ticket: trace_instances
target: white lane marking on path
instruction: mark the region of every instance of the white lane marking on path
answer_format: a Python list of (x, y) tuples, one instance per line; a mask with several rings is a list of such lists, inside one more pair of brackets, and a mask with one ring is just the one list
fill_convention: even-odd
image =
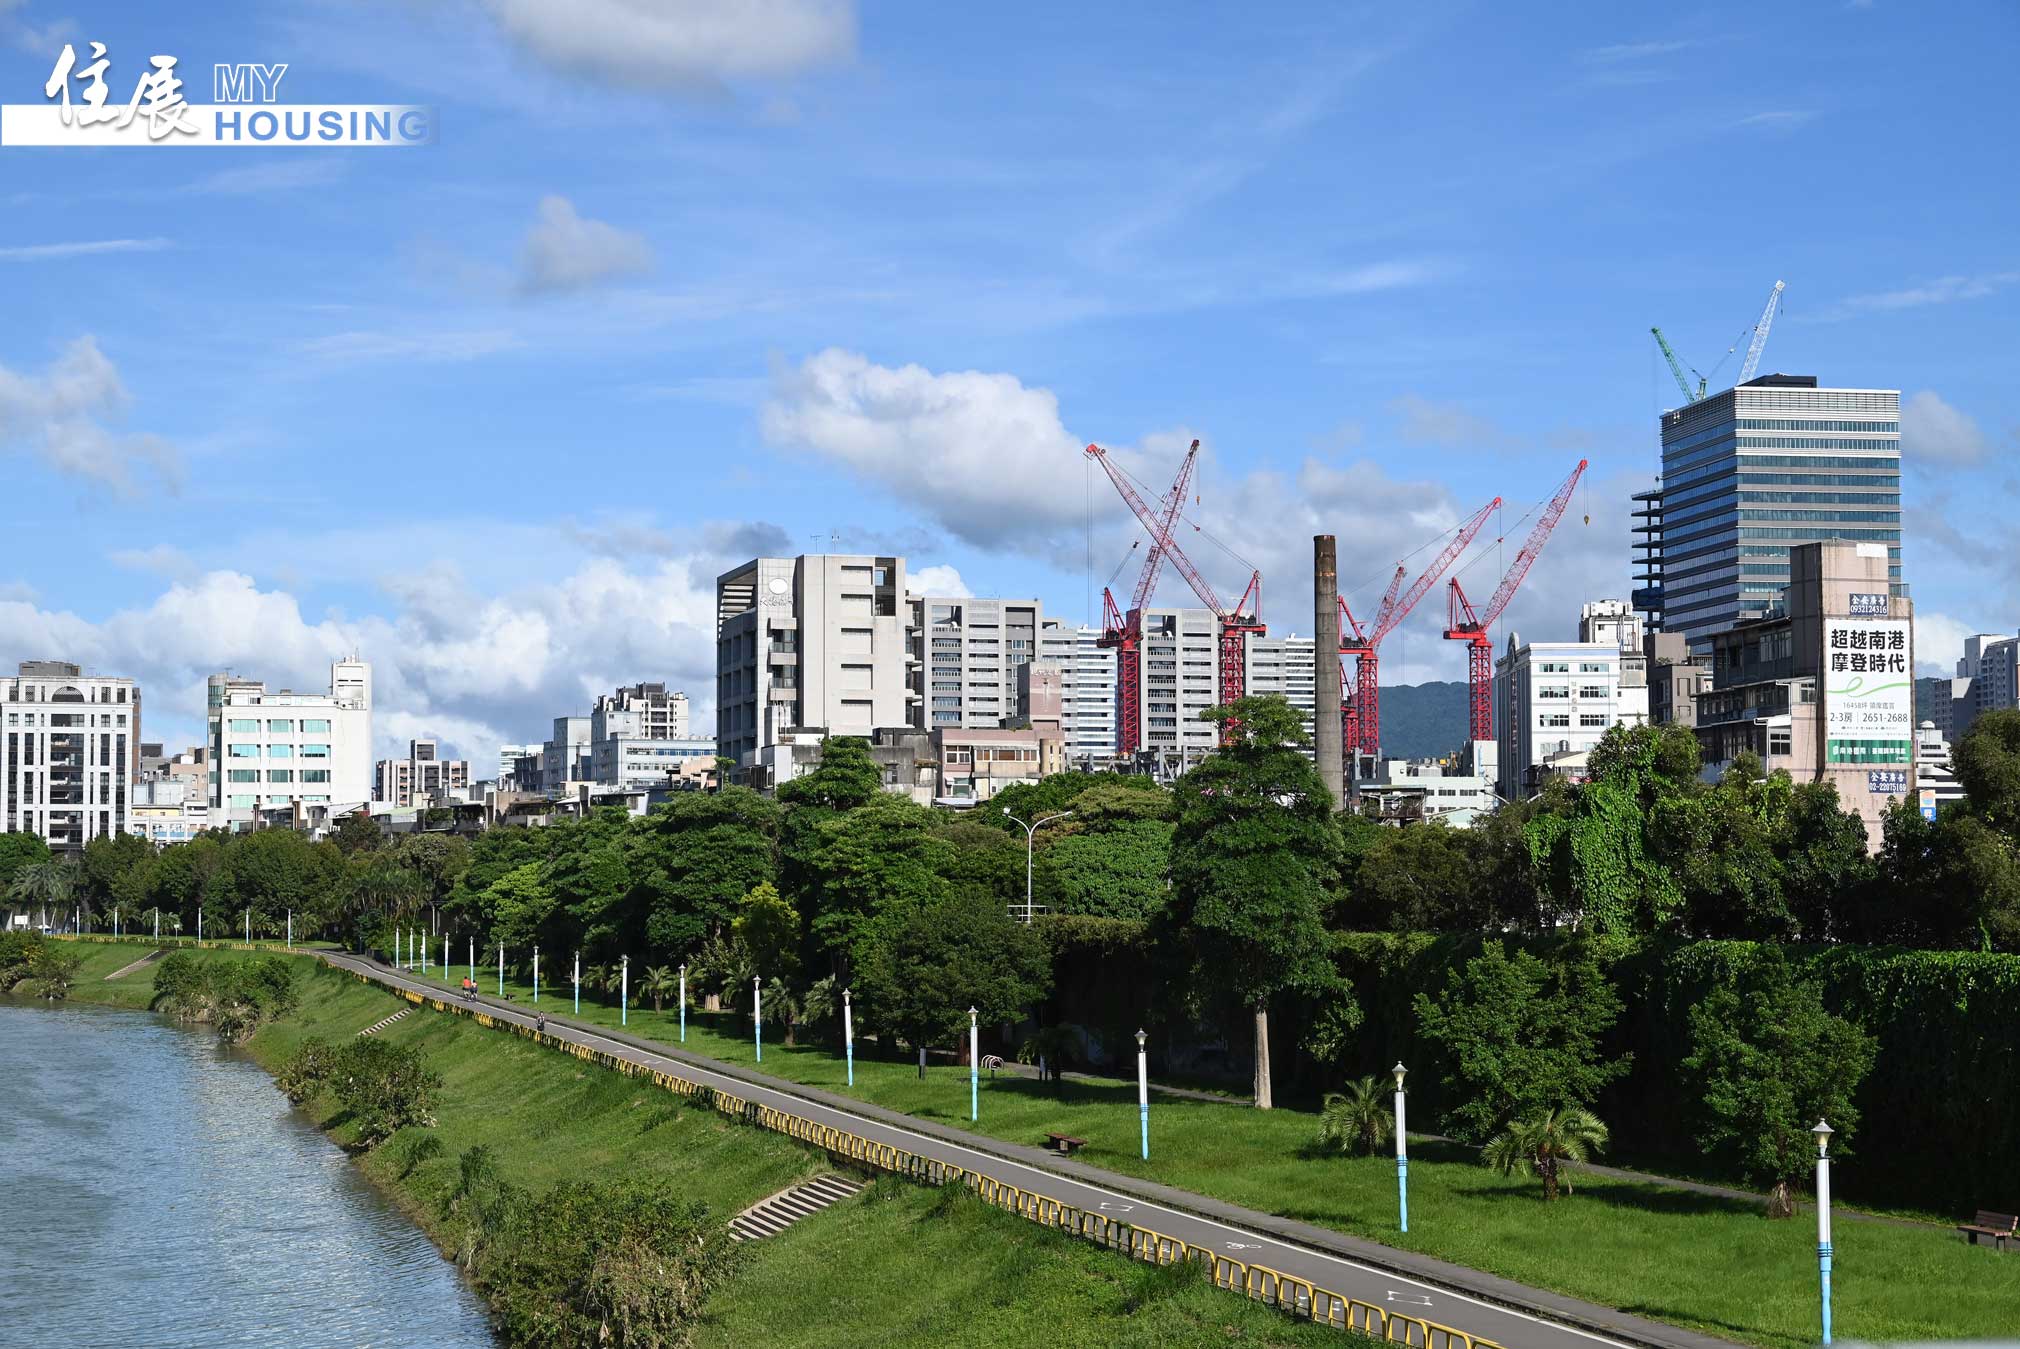
[(1427, 1307), (1432, 1306), (1432, 1299), (1427, 1296), (1409, 1293), (1399, 1293), (1390, 1289), (1386, 1294), (1386, 1300), (1392, 1302), (1399, 1302)]
[[(1124, 1212), (1132, 1211), (1135, 1205), (1126, 1203), (1113, 1204), (1106, 1202), (1100, 1202), (1099, 1209)], [(1090, 1185), (1090, 1189), (1095, 1188)]]
[(1257, 1243), (1230, 1242), (1223, 1243), (1225, 1248), (1231, 1251), (1240, 1250), (1259, 1250), (1263, 1247)]
[[(1417, 1282), (1395, 1272), (1328, 1251), (1295, 1244), (1195, 1214), (1148, 1203), (1150, 1210), (1240, 1236), (1262, 1236), (1278, 1249), (1353, 1269), (1378, 1280), (1401, 1281), (1492, 1313), (1518, 1318), (1553, 1331), (1621, 1349), (1635, 1349), (1632, 1344), (1501, 1304), (1488, 1302), (1442, 1286)], [(1114, 1193), (1089, 1182), (1077, 1180), (990, 1153), (785, 1092), (687, 1062), (672, 1056), (638, 1048), (588, 1030), (572, 1026), (550, 1028), (550, 1034), (564, 1030), (584, 1039), (592, 1039), (632, 1053), (646, 1053), (687, 1071), (719, 1079), (747, 1090), (759, 1090), (902, 1135), (927, 1140), (939, 1146), (1057, 1183), (1063, 1182), (1096, 1193)], [(496, 1002), (486, 1005), (496, 1014), (515, 1016), (530, 1026), (530, 1017)]]

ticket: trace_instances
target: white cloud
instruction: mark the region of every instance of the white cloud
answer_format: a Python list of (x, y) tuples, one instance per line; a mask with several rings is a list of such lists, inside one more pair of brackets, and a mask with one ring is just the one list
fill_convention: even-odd
[(1675, 53), (1698, 45), (1694, 40), (1653, 40), (1637, 42), (1613, 44), (1585, 50), (1580, 54), (1582, 59), (1593, 64), (1606, 65), (1645, 60)]
[(775, 371), (773, 390), (761, 413), (762, 432), (773, 443), (814, 454), (882, 486), (902, 502), (922, 510), (949, 533), (980, 546), (1044, 552), (1053, 534), (1084, 518), (1082, 483), (1086, 472), (1083, 445), (1065, 430), (1052, 392), (1026, 386), (1014, 376), (976, 371), (936, 373), (915, 364), (897, 368), (876, 365), (860, 354), (830, 347), (791, 369)]
[(650, 270), (654, 257), (643, 236), (579, 215), (570, 201), (558, 195), (548, 195), (539, 202), (537, 218), (524, 243), (518, 289), (527, 294), (581, 289)]
[(1468, 448), (1480, 448), (1508, 443), (1508, 435), (1492, 422), (1473, 413), (1457, 402), (1432, 400), (1413, 393), (1405, 393), (1388, 404), (1388, 410), (1399, 419), (1398, 436), (1405, 444)]
[(189, 555), (179, 548), (164, 543), (142, 549), (133, 548), (116, 550), (108, 555), (110, 561), (121, 568), (177, 579), (193, 577), (200, 570)]
[(158, 238), (132, 238), (66, 242), (47, 244), (0, 247), (0, 261), (43, 261), (126, 252), (156, 251), (170, 247), (170, 240)]
[(115, 368), (90, 335), (76, 339), (40, 374), (17, 373), (0, 364), (0, 451), (25, 448), (59, 471), (122, 493), (139, 490), (139, 470), (171, 490), (180, 484), (180, 456), (164, 438), (148, 433), (120, 433), (106, 423), (122, 414), (131, 400)]
[(956, 568), (950, 565), (931, 565), (910, 570), (907, 575), (907, 588), (911, 593), (923, 596), (951, 598), (968, 598), (973, 594)]
[(505, 329), (483, 329), (475, 330), (399, 331), (345, 331), (307, 340), (299, 345), (303, 354), (336, 363), (358, 363), (384, 360), (438, 362), (460, 362), (474, 360), (514, 349), (522, 345), (517, 335)]
[(588, 559), (563, 577), (507, 592), (479, 593), (452, 567), (438, 565), (388, 583), (389, 613), (356, 618), (305, 616), (295, 596), (237, 572), (215, 571), (172, 583), (150, 603), (93, 620), (0, 594), (0, 659), (57, 658), (142, 681), (149, 738), (184, 744), (201, 739), (206, 676), (223, 669), (297, 690), (326, 688), (329, 662), (355, 650), (374, 664), (376, 753), (391, 754), (411, 735), (434, 734), (482, 769), (502, 743), (545, 738), (556, 715), (585, 713), (594, 693), (641, 679), (665, 679), (695, 699), (699, 725), (708, 726), (714, 680), (714, 590), (693, 573), (713, 576), (718, 562), (696, 555), (633, 568), (608, 559)]
[(1902, 461), (1912, 469), (1926, 464), (1961, 465), (1977, 463), (1986, 456), (1988, 445), (1979, 427), (1970, 416), (1949, 404), (1933, 391), (1924, 390), (1913, 394), (1902, 403), (1900, 415)]
[(1811, 109), (1776, 109), (1755, 113), (1740, 119), (1734, 124), (1739, 127), (1762, 127), (1774, 129), (1792, 129), (1814, 119), (1818, 113)]
[(2020, 281), (2020, 271), (2000, 271), (1967, 275), (1951, 275), (1897, 290), (1849, 296), (1826, 312), (1822, 317), (1842, 319), (1863, 313), (1892, 311), (1985, 298)]
[(846, 0), (740, 0), (732, 5), (705, 0), (484, 0), (486, 7), (512, 42), (540, 61), (574, 75), (649, 90), (707, 92), (735, 79), (787, 77), (852, 58), (857, 33), (854, 6)]
[(1962, 656), (1965, 639), (1985, 631), (1979, 627), (1971, 626), (1945, 613), (1918, 609), (1913, 619), (1916, 666), (1919, 674), (1946, 677), (1953, 677), (1957, 660)]

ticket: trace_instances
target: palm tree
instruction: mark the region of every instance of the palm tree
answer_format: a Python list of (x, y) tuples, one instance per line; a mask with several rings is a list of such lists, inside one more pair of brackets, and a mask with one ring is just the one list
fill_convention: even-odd
[(832, 974), (810, 984), (800, 1000), (799, 1010), (801, 1023), (811, 1026), (839, 1020), (841, 1001), (837, 979)]
[(1349, 1154), (1375, 1154), (1391, 1136), (1393, 1120), (1381, 1086), (1375, 1076), (1366, 1076), (1348, 1084), (1344, 1093), (1327, 1094), (1324, 1098), (1320, 1122), (1319, 1142), (1322, 1148)]
[(678, 992), (678, 978), (666, 965), (647, 968), (640, 984), (640, 994), (651, 997), (656, 1013), (663, 1011), (663, 1001), (665, 997)]
[(783, 1045), (792, 1048), (795, 1044), (795, 1032), (804, 1012), (794, 996), (791, 985), (782, 977), (774, 977), (764, 990), (762, 1010), (784, 1025)]
[(607, 995), (619, 987), (620, 976), (616, 967), (608, 964), (597, 964), (589, 967), (583, 974), (583, 982), (593, 990), (602, 995), (607, 1004)]
[(24, 907), (39, 906), (43, 912), (39, 925), (47, 925), (48, 910), (52, 907), (59, 908), (70, 900), (75, 890), (75, 869), (67, 863), (51, 861), (26, 864), (17, 870), (9, 886), (9, 898)]
[(1576, 1105), (1547, 1109), (1523, 1119), (1513, 1120), (1483, 1148), (1483, 1161), (1509, 1176), (1517, 1170), (1542, 1177), (1545, 1202), (1557, 1200), (1561, 1168), (1589, 1160), (1591, 1155), (1604, 1150), (1610, 1136), (1606, 1125), (1591, 1113)]

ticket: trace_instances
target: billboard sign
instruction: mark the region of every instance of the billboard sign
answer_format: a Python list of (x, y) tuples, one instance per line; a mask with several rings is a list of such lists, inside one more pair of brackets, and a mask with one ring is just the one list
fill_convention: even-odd
[(1827, 619), (1825, 625), (1823, 700), (1827, 764), (1854, 766), (1904, 766), (1913, 762), (1913, 681), (1909, 624), (1901, 619)]
[(1849, 595), (1849, 614), (1854, 617), (1885, 617), (1890, 613), (1888, 593), (1862, 593), (1854, 592)]

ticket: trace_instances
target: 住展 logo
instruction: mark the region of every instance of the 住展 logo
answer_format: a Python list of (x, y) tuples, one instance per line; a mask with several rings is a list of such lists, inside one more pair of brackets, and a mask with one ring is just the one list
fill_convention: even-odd
[(213, 66), (213, 106), (188, 103), (175, 55), (154, 55), (140, 72), (125, 103), (112, 101), (112, 61), (104, 44), (91, 41), (85, 54), (65, 43), (41, 89), (44, 103), (0, 105), (0, 146), (210, 145), (229, 146), (318, 145), (322, 146), (417, 145), (434, 140), (434, 109), (409, 105), (280, 105), (279, 88), (288, 64), (220, 64)]

